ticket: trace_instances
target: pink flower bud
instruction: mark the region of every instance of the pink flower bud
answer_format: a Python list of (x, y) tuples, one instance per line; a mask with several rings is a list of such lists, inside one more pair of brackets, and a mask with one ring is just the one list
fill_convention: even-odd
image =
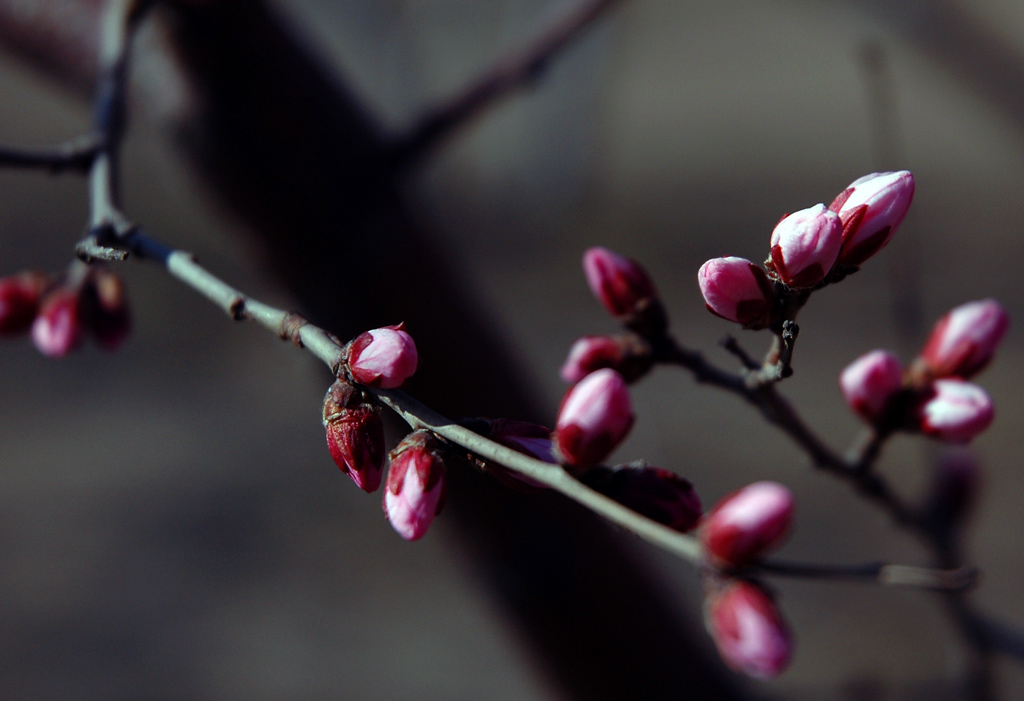
[(339, 468), (351, 477), (358, 487), (369, 494), (375, 491), (381, 484), (385, 451), (383, 424), (379, 408), (369, 402), (363, 392), (348, 382), (338, 380), (332, 386), (325, 397), (323, 408), (323, 419), (328, 447), (332, 457)]
[(790, 662), (793, 644), (789, 630), (773, 600), (761, 587), (748, 580), (735, 580), (728, 583), (723, 590), (710, 596), (705, 609), (706, 625), (723, 660), (732, 668), (758, 679), (771, 679), (782, 673)]
[(616, 370), (629, 382), (638, 379), (648, 372), (652, 365), (651, 348), (647, 342), (635, 336), (608, 337), (604, 336), (586, 336), (575, 341), (560, 372), (562, 378), (567, 382), (577, 382), (598, 369), (609, 368)]
[(699, 497), (689, 481), (670, 471), (655, 467), (640, 467), (628, 465), (611, 469), (606, 472), (595, 469), (585, 475), (584, 480), (596, 490), (638, 513), (677, 531), (686, 532), (696, 526), (703, 512)]
[(779, 279), (788, 286), (796, 288), (810, 288), (822, 281), (834, 265), (842, 245), (842, 224), (838, 215), (820, 204), (786, 216), (781, 220), (772, 233), (770, 262)]
[(403, 324), (371, 330), (362, 334), (350, 343), (347, 355), (348, 364), (353, 378), (359, 383), (369, 386), (387, 389), (396, 388), (416, 372), (418, 357), (416, 346), (411, 336), (403, 330)]
[(635, 261), (625, 258), (606, 248), (592, 247), (585, 252), (583, 258), (583, 268), (589, 286), (593, 294), (614, 317), (626, 317), (632, 315), (645, 302), (658, 299), (657, 292), (646, 271)]
[(131, 316), (123, 283), (120, 277), (102, 268), (94, 268), (91, 284), (87, 289), (90, 293), (83, 296), (83, 301), (88, 300), (88, 324), (100, 346), (109, 351), (115, 350), (126, 340), (131, 330)]
[(910, 171), (874, 173), (855, 180), (850, 186), (836, 197), (829, 208), (839, 214), (843, 224), (843, 243), (837, 264), (848, 267), (859, 266), (886, 245), (907, 213), (914, 195), (914, 179)]
[(49, 282), (45, 274), (34, 272), (25, 272), (17, 275), (0, 279), (0, 337), (15, 335), (29, 330), (40, 306), (42, 294)]
[(615, 368), (622, 363), (624, 356), (624, 349), (617, 339), (603, 336), (588, 336), (577, 339), (571, 347), (568, 356), (559, 373), (563, 380), (570, 383), (578, 382), (593, 371), (603, 368)]
[(746, 259), (735, 257), (714, 258), (704, 263), (698, 274), (698, 282), (708, 310), (720, 317), (742, 324), (745, 328), (758, 329), (768, 326), (775, 297), (774, 287), (763, 270)]
[(1003, 307), (993, 298), (967, 303), (954, 308), (937, 322), (922, 352), (921, 357), (933, 377), (957, 376), (966, 379), (976, 374), (990, 362), (1009, 325), (1009, 318)]
[(65, 288), (57, 288), (46, 297), (32, 325), (31, 333), (34, 344), (39, 351), (45, 355), (56, 358), (64, 357), (79, 346), (83, 339), (83, 327), (81, 319), (79, 295), (77, 291)]
[(444, 466), (441, 453), (444, 447), (433, 434), (425, 430), (419, 430), (407, 436), (391, 454), (391, 462), (384, 493), (383, 506), (386, 516), (397, 533), (406, 540), (416, 540), (424, 536), (434, 517), (442, 510), (445, 493)]
[(601, 369), (589, 375), (569, 390), (563, 399), (555, 429), (554, 440), (558, 451), (566, 464), (582, 467), (600, 463), (622, 440), (631, 428), (634, 418), (628, 387), (621, 375), (612, 369)]
[(903, 372), (900, 362), (896, 356), (884, 350), (876, 350), (860, 357), (844, 369), (840, 375), (839, 382), (846, 401), (852, 410), (869, 423), (874, 424), (884, 420), (891, 406), (891, 402), (903, 388)]
[(985, 430), (991, 423), (994, 417), (994, 407), (989, 395), (980, 387), (972, 383), (956, 379), (939, 379), (932, 382), (932, 390), (918, 405), (918, 415), (922, 432), (945, 442), (954, 443), (966, 443)]
[(741, 565), (749, 563), (766, 551), (778, 545), (788, 533), (794, 510), (794, 499), (788, 488), (775, 482), (761, 481), (749, 485), (727, 496), (719, 502), (707, 517), (701, 531), (701, 537), (707, 551), (715, 560), (727, 565)]

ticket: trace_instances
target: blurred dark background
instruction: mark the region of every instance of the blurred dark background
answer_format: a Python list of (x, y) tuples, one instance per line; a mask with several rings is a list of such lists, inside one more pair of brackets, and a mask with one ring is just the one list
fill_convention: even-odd
[[(892, 348), (909, 361), (935, 319), (955, 304), (992, 295), (1004, 303), (1014, 323), (995, 364), (979, 378), (997, 403), (997, 421), (973, 446), (984, 469), (984, 488), (966, 535), (971, 561), (985, 573), (973, 598), (982, 610), (1024, 627), (1022, 428), (1021, 262), (1024, 250), (1024, 4), (1009, 2), (624, 2), (559, 57), (535, 89), (514, 96), (460, 132), (400, 182), (400, 196), (431, 249), (447, 259), (526, 380), (526, 391), (550, 423), (564, 388), (556, 370), (578, 335), (615, 331), (584, 284), (578, 259), (588, 245), (606, 245), (645, 263), (660, 287), (679, 339), (729, 365), (716, 342), (733, 328), (703, 310), (695, 273), (705, 259), (726, 254), (761, 260), (780, 214), (830, 199), (851, 180), (873, 170), (911, 168), (918, 184), (914, 206), (897, 238), (856, 276), (815, 296), (802, 315), (795, 376), (784, 387), (815, 428), (837, 449), (854, 439), (860, 425), (843, 405), (835, 377), (851, 359), (876, 347)], [(441, 518), (422, 542), (407, 545), (383, 521), (378, 495), (366, 496), (338, 473), (325, 449), (318, 411), (330, 376), (319, 363), (255, 327), (230, 325), (221, 313), (150, 265), (123, 265), (136, 317), (130, 344), (113, 356), (91, 347), (59, 363), (40, 357), (25, 340), (0, 344), (0, 697), (79, 699), (562, 698), (465, 548), (458, 520)], [(876, 559), (927, 565), (920, 547), (842, 485), (808, 470), (806, 458), (740, 402), (666, 369), (635, 388), (638, 425), (615, 457), (666, 466), (692, 480), (707, 505), (750, 480), (775, 479), (793, 487), (799, 501), (797, 527), (782, 556), (841, 563)], [(397, 131), (538, 29), (558, 3), (521, 0), (345, 2), (289, 0), (274, 4), (282, 20), (388, 131)], [(966, 659), (950, 625), (928, 593), (781, 579), (774, 583), (800, 645), (792, 668), (776, 682), (744, 687), (767, 698), (959, 698)], [(258, 240), (190, 161), (164, 117), (187, 112), (189, 93), (165, 57), (161, 14), (140, 36), (133, 117), (124, 158), (125, 205), (131, 216), (258, 298), (306, 311), (274, 266), (274, 245)], [(63, 267), (86, 219), (86, 184), (74, 177), (0, 170), (1, 273)], [(81, 90), (10, 40), (0, 59), (0, 141), (28, 145), (58, 142), (87, 128), (90, 110)], [(680, 618), (699, 626), (700, 583), (692, 568), (622, 535)], [(887, 447), (879, 468), (910, 496), (924, 490), (937, 449), (919, 439), (897, 437)], [(1020, 664), (998, 660), (995, 673), (1002, 698), (1024, 696)], [(31, 3), (4, 2), (2, 13), (31, 20)], [(768, 337), (744, 331), (740, 341), (759, 354)], [(375, 289), (344, 303), (372, 306)], [(474, 404), (464, 414), (494, 411)]]

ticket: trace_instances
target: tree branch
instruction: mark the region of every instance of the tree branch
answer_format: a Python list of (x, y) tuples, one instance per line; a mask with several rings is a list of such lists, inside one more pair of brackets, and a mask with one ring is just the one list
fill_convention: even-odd
[[(402, 391), (363, 387), (396, 413), (413, 429), (427, 429), (489, 462), (499, 464), (548, 487), (589, 509), (608, 521), (697, 566), (704, 565), (703, 547), (697, 538), (671, 529), (641, 515), (583, 484), (559, 465), (541, 461), (501, 445), (443, 416)], [(138, 258), (158, 262), (173, 276), (220, 308), (232, 319), (254, 321), (284, 339), (290, 339), (326, 364), (336, 377), (341, 373), (343, 344), (337, 337), (293, 314), (258, 301), (231, 286), (200, 265), (191, 253), (173, 249), (147, 236), (136, 226), (123, 241)], [(949, 571), (888, 564), (841, 566), (764, 561), (745, 569), (749, 572), (821, 579), (856, 579), (886, 585), (936, 589), (961, 589), (973, 582), (974, 571), (961, 569)]]
[(391, 158), (396, 167), (402, 168), (423, 158), (458, 129), (514, 90), (537, 81), (554, 57), (569, 46), (577, 36), (621, 1), (619, 0), (578, 0), (541, 30), (537, 36), (516, 51), (508, 54), (462, 89), (425, 113), (408, 132), (395, 137), (390, 149)]

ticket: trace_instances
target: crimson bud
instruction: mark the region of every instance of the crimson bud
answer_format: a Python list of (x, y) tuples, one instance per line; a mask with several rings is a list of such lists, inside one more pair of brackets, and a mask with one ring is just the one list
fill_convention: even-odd
[(903, 373), (901, 364), (897, 357), (891, 353), (883, 350), (875, 350), (857, 359), (843, 370), (839, 379), (841, 389), (850, 408), (870, 424), (880, 423), (886, 418), (892, 401), (903, 388)]
[(957, 379), (938, 379), (933, 382), (929, 391), (919, 403), (917, 407), (917, 416), (923, 433), (948, 443), (967, 443), (987, 428), (994, 418), (994, 407), (991, 399), (985, 390), (975, 384)]
[(945, 452), (939, 459), (932, 480), (928, 502), (927, 513), (940, 524), (949, 527), (961, 522), (970, 510), (977, 497), (981, 481), (981, 471), (976, 458), (968, 448)]
[(624, 439), (633, 424), (634, 416), (627, 384), (619, 373), (611, 369), (606, 368), (591, 373), (568, 391), (563, 399), (556, 425), (554, 440), (558, 453), (566, 464), (582, 467), (598, 464)]
[(656, 290), (646, 270), (638, 263), (603, 247), (592, 247), (583, 254), (583, 265), (584, 273), (592, 293), (611, 314), (641, 332), (662, 333), (667, 325), (667, 320)]
[(41, 272), (24, 272), (16, 275), (0, 279), (0, 337), (15, 335), (29, 330), (40, 306), (42, 294), (49, 283), (48, 278)]
[(568, 356), (560, 371), (563, 380), (572, 384), (581, 380), (587, 375), (601, 368), (611, 368), (617, 371), (629, 382), (640, 378), (650, 369), (652, 362), (649, 344), (634, 336), (607, 337), (603, 336), (585, 336), (576, 340), (570, 349)]
[(967, 379), (981, 371), (991, 360), (1009, 325), (1009, 318), (1004, 308), (995, 300), (987, 299), (963, 304), (951, 310), (937, 322), (921, 354), (921, 359), (933, 377), (947, 377), (954, 376)]
[(31, 328), (32, 341), (38, 350), (49, 357), (60, 358), (67, 355), (81, 344), (84, 335), (79, 294), (76, 290), (61, 287), (54, 290), (45, 298)]
[(767, 264), (782, 282), (792, 288), (810, 288), (822, 281), (834, 265), (842, 245), (842, 224), (839, 216), (821, 204), (785, 216), (776, 226), (771, 237), (771, 254)]
[(712, 259), (704, 263), (698, 274), (698, 282), (708, 310), (720, 317), (742, 324), (745, 328), (756, 329), (765, 328), (770, 322), (770, 317), (775, 299), (774, 287), (762, 268), (741, 257), (726, 257)]
[(595, 469), (585, 474), (584, 481), (596, 490), (638, 513), (677, 531), (686, 532), (696, 526), (703, 512), (699, 497), (689, 481), (670, 471), (655, 467), (626, 465), (606, 470)]
[(418, 430), (407, 436), (390, 454), (391, 461), (384, 493), (383, 506), (387, 518), (397, 533), (406, 540), (416, 540), (424, 536), (435, 516), (440, 513), (444, 503), (445, 489), (443, 454), (444, 446), (436, 436), (427, 430)]
[(833, 200), (829, 208), (838, 214), (843, 224), (843, 244), (839, 255), (838, 264), (844, 267), (857, 267), (886, 245), (905, 216), (913, 199), (915, 185), (913, 175), (907, 170), (895, 172), (873, 173), (857, 179)]
[(720, 563), (735, 566), (747, 564), (768, 550), (777, 546), (788, 533), (794, 510), (794, 499), (789, 489), (775, 482), (761, 481), (746, 486), (722, 499), (707, 516), (701, 531), (701, 538), (709, 555)]
[(106, 350), (114, 350), (126, 340), (131, 330), (131, 316), (123, 283), (119, 276), (101, 267), (94, 267), (89, 288), (90, 294), (85, 297), (90, 301), (88, 310), (89, 326), (100, 346)]
[(338, 380), (331, 387), (325, 396), (323, 408), (323, 419), (328, 447), (332, 457), (339, 468), (351, 477), (358, 487), (369, 494), (381, 485), (385, 448), (383, 425), (380, 409), (370, 401), (362, 391), (348, 382)]
[(791, 660), (793, 644), (791, 634), (775, 603), (763, 588), (748, 580), (736, 580), (728, 582), (723, 589), (711, 594), (705, 605), (705, 623), (723, 660), (731, 667), (756, 679), (771, 679), (782, 673)]
[(348, 345), (346, 356), (351, 375), (355, 381), (368, 386), (387, 389), (396, 388), (415, 373), (418, 361), (418, 355), (415, 343), (410, 335), (404, 331), (403, 324), (366, 331)]

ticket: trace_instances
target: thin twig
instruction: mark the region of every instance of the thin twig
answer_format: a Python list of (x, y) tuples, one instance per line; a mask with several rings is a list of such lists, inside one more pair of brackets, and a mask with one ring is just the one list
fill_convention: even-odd
[(90, 134), (72, 139), (56, 146), (36, 149), (28, 149), (0, 146), (0, 167), (38, 168), (48, 170), (52, 173), (59, 173), (66, 170), (83, 173), (89, 170), (102, 141), (95, 135)]
[(393, 164), (400, 168), (418, 160), (447, 138), (450, 134), (515, 89), (537, 80), (554, 56), (571, 44), (576, 36), (619, 2), (619, 0), (580, 0), (546, 26), (538, 36), (517, 51), (507, 55), (460, 91), (426, 112), (408, 132), (395, 138), (391, 151)]
[(734, 336), (730, 335), (720, 341), (720, 345), (727, 351), (738, 358), (745, 369), (750, 370), (759, 370), (762, 365), (745, 351)]
[(846, 458), (828, 447), (803, 420), (787, 399), (778, 392), (774, 383), (748, 382), (747, 373), (741, 374), (730, 373), (710, 363), (698, 352), (687, 349), (671, 338), (665, 338), (655, 346), (655, 362), (683, 367), (692, 373), (696, 381), (712, 385), (736, 394), (757, 408), (765, 419), (778, 427), (809, 455), (813, 466), (835, 475), (849, 482), (861, 493), (882, 506), (897, 522), (920, 530), (925, 527), (916, 510), (905, 503), (892, 491), (881, 477), (872, 473), (869, 468), (879, 451), (881, 445), (873, 443), (868, 451), (855, 453), (852, 458)]
[(977, 569), (965, 567), (949, 570), (936, 569), (884, 563), (870, 563), (858, 565), (849, 565), (813, 564), (778, 561), (766, 561), (758, 563), (758, 568), (761, 572), (778, 576), (825, 579), (865, 581), (883, 585), (947, 591), (962, 591), (972, 586), (977, 582), (978, 574)]

